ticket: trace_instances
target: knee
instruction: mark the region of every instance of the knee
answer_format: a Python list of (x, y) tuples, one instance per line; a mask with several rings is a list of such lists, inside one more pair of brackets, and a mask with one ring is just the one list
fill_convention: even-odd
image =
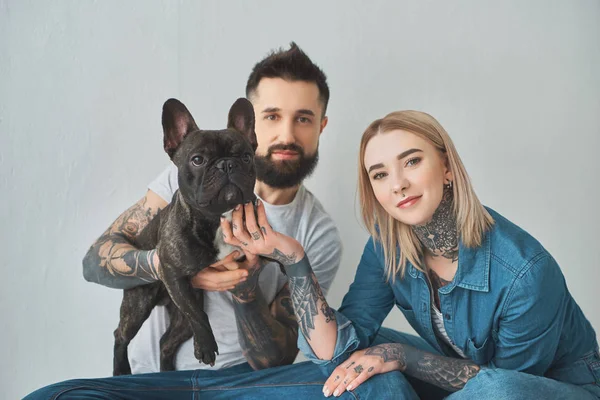
[(354, 390), (359, 398), (376, 399), (386, 399), (390, 398), (407, 399), (418, 399), (418, 396), (410, 384), (402, 373), (398, 371), (393, 371), (384, 374), (380, 374), (373, 377), (363, 383)]
[(74, 379), (53, 384), (43, 387), (31, 393), (24, 398), (24, 400), (41, 400), (58, 399), (62, 400), (67, 399), (81, 399), (85, 395), (93, 392), (93, 388), (88, 385), (85, 385), (83, 380)]
[(482, 369), (475, 377), (471, 378), (461, 390), (448, 397), (448, 399), (454, 400), (480, 398), (509, 398), (519, 391), (519, 387), (521, 379), (520, 373), (516, 371), (501, 369)]

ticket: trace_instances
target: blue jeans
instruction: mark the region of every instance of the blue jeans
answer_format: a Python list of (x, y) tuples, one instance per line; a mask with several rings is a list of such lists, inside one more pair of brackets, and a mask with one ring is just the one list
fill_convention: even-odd
[[(96, 379), (78, 379), (61, 382), (40, 389), (25, 397), (26, 400), (41, 399), (128, 399), (172, 399), (201, 400), (220, 399), (267, 399), (267, 398), (296, 400), (313, 399), (324, 399), (322, 391), (326, 377), (316, 365), (310, 361), (296, 364), (257, 371), (253, 371), (247, 363), (218, 371), (197, 370), (144, 374)], [(340, 399), (418, 399), (412, 388), (400, 372), (396, 371), (374, 377), (353, 391), (344, 393)]]
[[(217, 371), (197, 370), (134, 375), (96, 379), (76, 379), (58, 383), (40, 389), (27, 396), (25, 400), (42, 399), (186, 399), (262, 399), (270, 397), (281, 398), (288, 396), (291, 400), (324, 398), (322, 392), (324, 382), (336, 365), (329, 363), (319, 366), (310, 362), (296, 364), (253, 372), (248, 363)], [(452, 393), (395, 371), (373, 377), (351, 392), (345, 392), (340, 399), (420, 399), (433, 400), (446, 398), (450, 400), (477, 399), (512, 400), (532, 398), (594, 400), (600, 399), (600, 359), (592, 372), (596, 377), (596, 383), (577, 385), (570, 384), (551, 379), (508, 370), (496, 369), (482, 369), (477, 376), (471, 379), (462, 390)], [(422, 338), (382, 327), (373, 344), (390, 343), (403, 343), (435, 354), (439, 354)], [(587, 365), (595, 366), (595, 360)]]

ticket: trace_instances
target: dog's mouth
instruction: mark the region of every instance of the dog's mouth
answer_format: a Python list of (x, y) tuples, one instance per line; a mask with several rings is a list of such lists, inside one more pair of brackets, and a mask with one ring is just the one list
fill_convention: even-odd
[(200, 201), (198, 205), (201, 207), (210, 207), (212, 208), (217, 207), (220, 209), (229, 209), (239, 204), (243, 204), (250, 201), (254, 201), (256, 197), (251, 189), (245, 191), (231, 182), (224, 185), (219, 191), (216, 196), (214, 196), (208, 201)]
[(243, 199), (243, 194), (241, 189), (232, 183), (228, 183), (220, 190), (218, 195), (213, 199), (213, 203), (224, 204), (232, 204), (241, 202)]

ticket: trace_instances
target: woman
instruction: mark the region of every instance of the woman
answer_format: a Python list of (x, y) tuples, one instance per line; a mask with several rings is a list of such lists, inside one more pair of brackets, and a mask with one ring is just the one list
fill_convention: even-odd
[[(330, 375), (324, 386), (324, 394), (337, 396), (347, 390), (352, 390), (374, 375), (399, 369), (415, 390), (404, 396), (428, 398), (447, 396), (451, 399), (495, 398), (562, 398), (591, 399), (600, 398), (600, 358), (595, 332), (570, 294), (559, 266), (537, 240), (493, 210), (482, 206), (474, 192), (464, 167), (448, 134), (433, 117), (417, 111), (399, 111), (373, 122), (364, 133), (361, 141), (359, 163), (359, 189), (363, 219), (372, 236), (366, 245), (354, 280), (338, 311), (331, 310), (322, 294), (303, 250), (297, 241), (273, 231), (269, 227), (263, 207), (259, 205), (256, 221), (251, 204), (237, 209), (233, 216), (233, 231), (227, 221), (221, 221), (227, 242), (243, 247), (247, 252), (274, 258), (281, 262), (288, 276), (294, 309), (300, 326), (299, 348)], [(399, 308), (420, 338), (379, 327), (394, 305)]]

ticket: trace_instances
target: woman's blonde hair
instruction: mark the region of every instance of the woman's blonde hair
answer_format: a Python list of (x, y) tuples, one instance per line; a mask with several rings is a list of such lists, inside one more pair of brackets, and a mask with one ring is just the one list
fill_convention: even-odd
[(404, 276), (407, 261), (423, 272), (426, 269), (422, 266), (423, 246), (409, 225), (400, 222), (387, 213), (377, 200), (374, 194), (364, 161), (366, 146), (375, 135), (397, 130), (410, 132), (429, 142), (447, 158), (448, 165), (453, 174), (454, 209), (459, 238), (467, 248), (481, 245), (483, 235), (494, 223), (493, 219), (477, 198), (463, 164), (449, 135), (436, 119), (428, 114), (417, 111), (396, 111), (371, 123), (362, 136), (359, 155), (359, 175), (358, 188), (363, 222), (375, 240), (380, 242), (384, 250), (387, 278), (394, 280), (397, 274)]

